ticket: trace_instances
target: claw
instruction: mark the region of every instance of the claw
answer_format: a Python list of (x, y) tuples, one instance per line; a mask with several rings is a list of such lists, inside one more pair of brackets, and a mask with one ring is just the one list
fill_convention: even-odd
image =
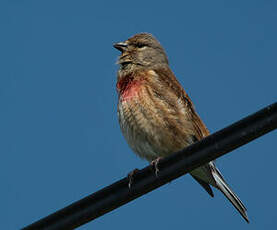
[(128, 187), (130, 190), (134, 180), (134, 176), (139, 170), (137, 168), (133, 170), (129, 173), (128, 172), (128, 176), (127, 176), (129, 181), (128, 186)]
[(161, 157), (159, 157), (157, 158), (151, 162), (151, 164), (152, 166), (155, 171), (155, 174), (157, 178), (158, 176), (159, 171), (158, 164), (161, 159)]

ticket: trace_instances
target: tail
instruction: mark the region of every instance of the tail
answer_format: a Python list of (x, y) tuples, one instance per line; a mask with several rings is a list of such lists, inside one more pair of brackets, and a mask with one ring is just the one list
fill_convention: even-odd
[(223, 193), (226, 197), (233, 205), (239, 212), (244, 219), (249, 223), (249, 220), (246, 212), (247, 210), (245, 206), (244, 206), (242, 202), (238, 197), (231, 189), (227, 183), (225, 181), (223, 177), (219, 171), (216, 167), (213, 167), (212, 170), (212, 174), (216, 183), (217, 188)]

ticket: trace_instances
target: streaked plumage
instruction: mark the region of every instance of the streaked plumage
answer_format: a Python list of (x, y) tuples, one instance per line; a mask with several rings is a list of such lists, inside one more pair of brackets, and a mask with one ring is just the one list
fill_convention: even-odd
[[(151, 34), (143, 33), (136, 35), (124, 42), (115, 44), (115, 48), (119, 49), (122, 53), (118, 61), (120, 68), (118, 72), (117, 90), (119, 95), (118, 108), (118, 114), (120, 126), (123, 134), (132, 150), (139, 156), (151, 162), (159, 157), (163, 157), (178, 151), (210, 134), (208, 130), (196, 112), (190, 99), (182, 87), (169, 67), (166, 53), (158, 41)], [(239, 199), (231, 190), (216, 167), (213, 161), (191, 172), (191, 174), (205, 189), (213, 197), (211, 185), (220, 190), (232, 203), (248, 223), (248, 220), (245, 207)]]

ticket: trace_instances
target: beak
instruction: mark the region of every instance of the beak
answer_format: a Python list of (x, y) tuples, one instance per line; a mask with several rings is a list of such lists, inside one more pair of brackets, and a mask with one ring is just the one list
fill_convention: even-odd
[(128, 47), (127, 43), (123, 42), (121, 42), (113, 44), (113, 47), (117, 49), (122, 52), (124, 52), (127, 48)]

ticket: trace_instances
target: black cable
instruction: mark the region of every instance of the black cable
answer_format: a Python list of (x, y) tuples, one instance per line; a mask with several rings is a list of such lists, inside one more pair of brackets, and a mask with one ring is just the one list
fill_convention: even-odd
[(122, 179), (52, 214), (22, 229), (25, 230), (48, 230), (73, 229), (109, 212), (141, 196), (198, 167), (203, 164), (215, 159), (265, 134), (277, 128), (277, 102), (211, 135), (175, 154), (160, 160), (158, 165), (159, 173), (157, 178), (151, 165), (135, 173), (131, 189), (128, 188), (128, 178)]

